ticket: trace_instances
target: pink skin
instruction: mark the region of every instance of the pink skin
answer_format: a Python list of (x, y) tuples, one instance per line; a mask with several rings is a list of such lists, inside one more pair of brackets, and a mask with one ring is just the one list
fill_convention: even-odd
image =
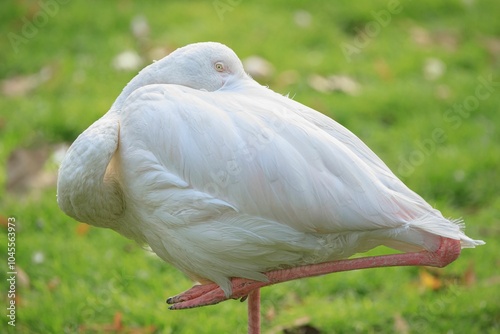
[(260, 288), (279, 283), (307, 277), (312, 277), (337, 272), (379, 267), (402, 266), (424, 266), (443, 267), (454, 261), (460, 255), (461, 249), (460, 241), (447, 238), (441, 238), (441, 244), (435, 252), (424, 251), (412, 253), (406, 253), (349, 259), (323, 263), (267, 272), (268, 282), (263, 282), (240, 278), (232, 278), (232, 293), (231, 297), (226, 297), (223, 291), (215, 283), (194, 286), (190, 289), (178, 295), (167, 299), (167, 303), (173, 305), (169, 308), (174, 310), (191, 308), (216, 304), (229, 299), (240, 299), (244, 301), (248, 296), (248, 333), (255, 334), (260, 333)]
[(447, 238), (442, 238), (440, 247), (434, 252), (425, 251), (413, 253), (406, 253), (349, 259), (297, 267), (267, 272), (268, 282), (263, 282), (240, 278), (232, 278), (232, 295), (227, 298), (217, 284), (213, 283), (193, 286), (192, 288), (178, 295), (168, 298), (167, 303), (173, 305), (169, 308), (174, 310), (198, 307), (202, 306), (213, 305), (228, 299), (236, 299), (245, 298), (252, 291), (262, 287), (297, 279), (308, 277), (312, 277), (337, 272), (369, 268), (397, 266), (424, 266), (443, 267), (452, 262), (459, 256), (461, 250), (460, 241)]
[(248, 334), (260, 334), (260, 289), (255, 289), (249, 293), (248, 298)]

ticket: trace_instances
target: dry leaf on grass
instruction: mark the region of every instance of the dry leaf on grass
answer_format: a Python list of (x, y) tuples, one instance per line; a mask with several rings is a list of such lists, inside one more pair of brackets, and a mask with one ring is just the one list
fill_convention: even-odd
[(410, 327), (408, 323), (404, 317), (400, 314), (398, 313), (394, 315), (394, 332), (400, 334), (406, 334), (410, 333)]
[(304, 10), (299, 10), (295, 11), (293, 16), (294, 22), (298, 27), (305, 28), (309, 27), (311, 25), (313, 17), (312, 16), (308, 11)]
[(277, 77), (275, 82), (275, 86), (282, 88), (290, 85), (295, 84), (299, 81), (300, 77), (299, 73), (297, 71), (293, 70), (288, 70), (281, 72)]
[(18, 287), (25, 288), (29, 288), (30, 286), (30, 279), (27, 273), (20, 266), (16, 264), (16, 270), (17, 274), (16, 281), (16, 286)]
[(267, 321), (271, 322), (272, 321), (276, 318), (276, 307), (275, 309), (274, 305), (269, 305), (266, 309), (265, 314), (264, 312), (264, 317)]
[(308, 81), (309, 85), (314, 89), (320, 92), (327, 93), (325, 92), (339, 91), (345, 93), (349, 95), (358, 95), (361, 89), (361, 85), (357, 82), (351, 77), (346, 75), (333, 75), (326, 77), (314, 74), (308, 77)]
[(446, 64), (442, 61), (440, 59), (434, 58), (427, 58), (425, 61), (423, 68), (423, 71), (425, 79), (432, 81), (436, 80), (443, 76), (446, 70)]
[(78, 223), (76, 227), (76, 234), (80, 236), (83, 236), (87, 234), (90, 229), (91, 226), (89, 224), (83, 223)]
[(487, 37), (482, 40), (482, 43), (491, 56), (494, 60), (498, 60), (500, 57), (500, 38), (492, 37)]
[(48, 66), (41, 69), (38, 73), (27, 75), (19, 75), (8, 78), (1, 81), (0, 91), (1, 91), (3, 95), (11, 97), (22, 96), (26, 95), (39, 86), (43, 83), (49, 80), (52, 76), (52, 69)]
[(441, 280), (438, 276), (431, 273), (425, 268), (421, 268), (419, 272), (420, 284), (420, 285), (426, 289), (435, 290), (437, 290), (441, 288), (443, 284)]
[(47, 287), (49, 291), (53, 291), (57, 289), (59, 286), (61, 282), (61, 280), (58, 276), (51, 278), (47, 283)]
[(122, 71), (135, 71), (142, 67), (143, 63), (143, 59), (136, 51), (132, 50), (127, 50), (122, 52), (115, 56), (112, 63), (113, 67), (117, 70)]
[(381, 79), (385, 81), (389, 81), (393, 79), (393, 74), (391, 68), (388, 64), (384, 59), (378, 59), (378, 60), (374, 62), (373, 66), (375, 71)]
[(132, 33), (135, 38), (139, 40), (143, 40), (147, 41), (149, 37), (150, 33), (150, 29), (149, 24), (146, 17), (143, 15), (137, 15), (131, 20), (131, 24), (130, 26)]
[(43, 189), (48, 187), (55, 186), (57, 181), (57, 173), (59, 164), (68, 148), (68, 144), (59, 144), (55, 145), (46, 145), (33, 149), (20, 148), (13, 151), (9, 156), (7, 162), (6, 188), (8, 192), (20, 194), (26, 193), (30, 191)]
[(474, 263), (470, 263), (468, 267), (464, 273), (462, 279), (464, 285), (468, 287), (472, 286), (476, 284), (477, 278), (475, 270), (475, 266)]
[(417, 45), (425, 47), (438, 46), (443, 48), (449, 51), (457, 51), (459, 44), (459, 38), (458, 34), (452, 31), (430, 31), (422, 27), (414, 26), (409, 30), (410, 37)]
[(8, 228), (9, 224), (9, 222), (8, 217), (6, 217), (2, 215), (0, 215), (0, 226), (6, 229)]
[(13, 151), (8, 158), (7, 163), (7, 179), (6, 181), (7, 191), (16, 192), (24, 192), (38, 182), (36, 180), (44, 165), (49, 155), (49, 151), (47, 146), (44, 146), (36, 149), (27, 149), (21, 148)]
[(474, 267), (474, 263), (471, 263), (465, 271), (459, 275), (451, 273), (449, 273), (444, 269), (440, 268), (426, 267), (420, 268), (419, 273), (419, 282), (421, 287), (426, 290), (431, 290), (436, 291), (448, 287), (452, 285), (461, 284), (467, 286), (473, 286), (476, 282), (476, 275)]
[(270, 77), (274, 72), (274, 68), (272, 64), (265, 59), (259, 56), (254, 55), (244, 59), (242, 62), (245, 70), (249, 75), (255, 79), (266, 79)]

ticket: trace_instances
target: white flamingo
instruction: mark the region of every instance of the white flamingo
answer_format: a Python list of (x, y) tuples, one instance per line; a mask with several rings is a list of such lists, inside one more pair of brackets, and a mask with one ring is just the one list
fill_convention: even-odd
[[(447, 219), (418, 195), (405, 186), (365, 144), (346, 128), (320, 113), (258, 84), (246, 74), (238, 57), (230, 48), (218, 43), (209, 42), (187, 45), (143, 69), (124, 89), (108, 112), (78, 137), (69, 150), (61, 166), (58, 181), (58, 204), (64, 212), (79, 221), (112, 229), (127, 237), (148, 245), (161, 258), (179, 269), (192, 279), (201, 283), (184, 293), (168, 299), (172, 310), (214, 304), (229, 298), (249, 298), (249, 333), (259, 333), (259, 288), (287, 280), (352, 269), (400, 265), (421, 265), (444, 266), (457, 258), (461, 248), (485, 244), (464, 235), (461, 222)], [(382, 244), (403, 252), (393, 255), (348, 259), (353, 254), (366, 251)]]

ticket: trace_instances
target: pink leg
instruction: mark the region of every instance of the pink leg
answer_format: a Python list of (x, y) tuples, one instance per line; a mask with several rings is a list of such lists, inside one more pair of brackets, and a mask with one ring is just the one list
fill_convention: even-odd
[(197, 307), (216, 304), (229, 299), (238, 299), (248, 296), (251, 291), (274, 284), (307, 277), (312, 277), (337, 272), (369, 268), (397, 266), (426, 266), (443, 267), (452, 262), (459, 256), (461, 250), (460, 241), (447, 238), (441, 238), (441, 243), (439, 248), (434, 252), (423, 251), (414, 253), (407, 253), (387, 255), (341, 260), (280, 270), (271, 271), (266, 274), (268, 278), (268, 282), (262, 282), (239, 278), (232, 278), (232, 296), (226, 297), (221, 289), (215, 284), (198, 285), (193, 287), (185, 292), (168, 299), (167, 303), (172, 305), (169, 309), (181, 309)]
[(248, 334), (260, 334), (260, 289), (255, 289), (249, 293), (248, 298)]

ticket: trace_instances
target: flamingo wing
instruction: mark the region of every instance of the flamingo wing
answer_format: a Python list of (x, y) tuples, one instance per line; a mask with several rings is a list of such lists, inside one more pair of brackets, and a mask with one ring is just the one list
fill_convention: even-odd
[(131, 200), (134, 219), (130, 221), (127, 228), (142, 233), (155, 252), (195, 279), (210, 279), (228, 291), (228, 277), (243, 277), (263, 280), (262, 270), (347, 257), (383, 243), (404, 250), (430, 248), (439, 243), (433, 234), (469, 241), (457, 224), (449, 221), (403, 184), (371, 150), (349, 131), (331, 119), (253, 82), (212, 92), (207, 92), (177, 85), (159, 84), (145, 86), (132, 93), (120, 112), (120, 137), (118, 167), (121, 183)]

